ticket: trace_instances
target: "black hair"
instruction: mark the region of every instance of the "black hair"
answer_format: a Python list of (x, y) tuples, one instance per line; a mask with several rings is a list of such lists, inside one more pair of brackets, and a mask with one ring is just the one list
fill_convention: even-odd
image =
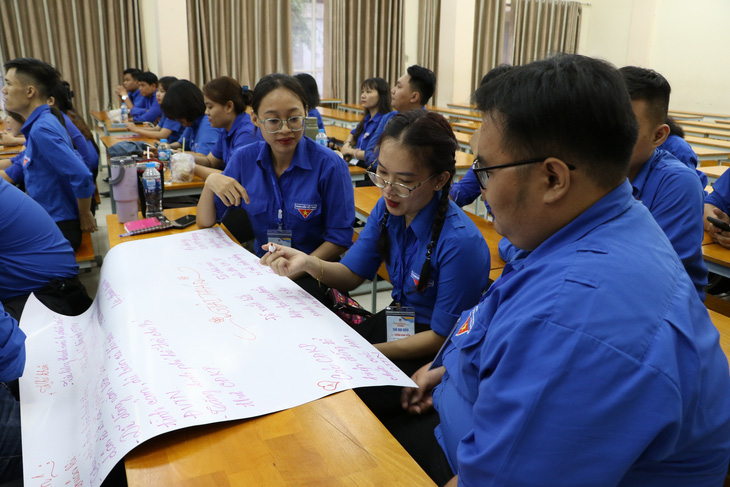
[(224, 76), (214, 79), (203, 86), (203, 92), (204, 96), (216, 103), (224, 105), (229, 101), (233, 102), (236, 114), (242, 114), (251, 103), (252, 98), (252, 94), (247, 86), (243, 87), (232, 77)]
[(626, 66), (619, 69), (619, 70), (625, 81), (630, 97), (632, 101), (643, 101), (647, 103), (652, 123), (660, 124), (666, 122), (671, 91), (671, 87), (668, 81), (659, 73), (653, 70), (634, 66)]
[(675, 135), (683, 138), (685, 137), (685, 133), (682, 127), (671, 117), (667, 117), (666, 122), (670, 129), (669, 135)]
[(27, 84), (35, 86), (38, 91), (40, 99), (45, 102), (51, 94), (55, 85), (60, 80), (60, 75), (55, 67), (38, 59), (32, 58), (17, 58), (3, 64), (6, 72), (13, 68), (16, 70), (15, 74), (26, 80)]
[[(450, 124), (442, 115), (425, 110), (414, 110), (406, 112), (401, 112), (391, 118), (378, 142), (379, 148), (387, 139), (392, 139), (398, 144), (407, 148), (413, 160), (427, 167), (431, 175), (449, 172), (450, 176), (441, 190), (441, 195), (438, 208), (434, 216), (430, 241), (427, 247), (426, 258), (422, 266), (416, 290), (421, 293), (428, 287), (431, 271), (431, 255), (437, 244), (450, 203), (449, 191), (455, 170), (455, 154), (458, 144)], [(379, 225), (378, 252), (385, 261), (388, 257), (390, 245), (388, 233), (386, 229), (390, 213), (386, 209)]]
[(494, 67), (487, 72), (482, 78), (480, 82), (480, 86), (484, 85), (488, 82), (500, 75), (505, 73), (511, 70), (514, 66), (504, 63), (503, 63)]
[[(375, 89), (378, 93), (378, 104), (377, 111), (384, 114), (392, 111), (390, 88), (387, 82), (381, 78), (376, 77), (367, 79), (361, 84), (361, 89)], [(357, 126), (353, 135), (354, 139), (357, 140), (364, 130), (365, 119), (363, 118)]]
[(413, 65), (407, 68), (407, 73), (410, 77), (409, 83), (411, 90), (419, 92), (420, 98), (420, 103), (425, 106), (434, 93), (436, 85), (436, 75), (429, 69), (417, 65)]
[(130, 74), (134, 80), (138, 80), (139, 75), (143, 73), (142, 72), (141, 70), (137, 68), (128, 68), (123, 71), (123, 74)]
[[(99, 152), (98, 146), (94, 140), (93, 134), (83, 119), (76, 114), (71, 99), (71, 92), (69, 83), (64, 81), (59, 81), (55, 86), (51, 95), (54, 99), (54, 104), (52, 108), (56, 109), (60, 112), (67, 115), (68, 117), (79, 130), (86, 140), (91, 141), (97, 153)], [(64, 117), (57, 117), (68, 131)]]
[(299, 73), (294, 76), (301, 84), (306, 95), (307, 101), (306, 106), (308, 111), (315, 108), (320, 105), (320, 99), (319, 90), (315, 79), (310, 75), (306, 73)]
[(301, 100), (306, 113), (307, 109), (307, 97), (301, 84), (295, 77), (280, 73), (274, 73), (262, 77), (257, 83), (253, 92), (253, 96), (251, 105), (254, 113), (258, 114), (258, 110), (262, 101), (266, 95), (278, 88), (283, 88), (291, 92)]
[(26, 121), (25, 117), (16, 112), (5, 110), (6, 115), (13, 119), (17, 122), (23, 125)]
[(149, 71), (145, 71), (147, 72), (140, 73), (137, 78), (137, 81), (146, 83), (149, 85), (155, 84), (156, 85), (158, 84), (158, 80), (157, 76), (153, 73)]
[(167, 118), (178, 121), (184, 120), (189, 123), (195, 122), (200, 116), (204, 115), (206, 108), (201, 90), (194, 84), (187, 80), (178, 80), (172, 84), (166, 92), (161, 108)]
[(638, 134), (638, 125), (634, 115), (626, 86), (619, 72), (607, 62), (583, 56), (562, 54), (521, 66), (517, 66), (482, 86), (472, 95), (472, 100), (488, 119), (500, 126), (503, 147), (517, 158), (546, 157), (557, 157), (584, 170), (589, 178), (602, 188), (613, 188), (627, 177), (630, 159)]
[(167, 91), (172, 84), (179, 80), (175, 77), (171, 76), (165, 76), (158, 79), (158, 86), (162, 88), (163, 91), (167, 92)]

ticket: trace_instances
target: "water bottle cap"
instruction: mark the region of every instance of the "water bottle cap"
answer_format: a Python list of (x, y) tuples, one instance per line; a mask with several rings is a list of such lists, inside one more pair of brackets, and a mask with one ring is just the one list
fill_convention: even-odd
[(320, 133), (324, 133), (325, 131), (325, 129), (321, 129), (320, 127), (319, 131)]
[(146, 165), (147, 168), (155, 168), (156, 164), (153, 162), (147, 162)]
[(159, 142), (163, 143), (167, 143), (167, 140), (168, 139), (164, 138)]

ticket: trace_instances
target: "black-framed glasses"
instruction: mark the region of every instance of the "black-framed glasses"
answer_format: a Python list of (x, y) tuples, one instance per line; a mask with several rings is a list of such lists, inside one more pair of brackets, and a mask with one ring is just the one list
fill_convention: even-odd
[(304, 127), (305, 116), (296, 116), (295, 117), (291, 117), (285, 120), (277, 118), (270, 118), (262, 120), (261, 123), (264, 128), (268, 133), (273, 134), (278, 133), (282, 128), (285, 122), (290, 130), (296, 132), (302, 131)]
[(370, 171), (366, 171), (371, 180), (379, 189), (384, 189), (388, 184), (394, 192), (401, 198), (408, 198), (412, 192), (436, 175), (437, 174), (433, 174), (413, 187), (406, 186), (400, 183), (387, 181), (380, 176), (376, 172)]
[[(485, 190), (489, 179), (488, 171), (504, 168), (513, 167), (536, 163), (544, 162), (548, 157), (533, 158), (509, 163), (485, 167), (480, 167), (481, 162), (479, 158), (475, 157), (472, 168), (481, 189)], [(577, 168), (575, 166), (566, 163), (566, 165), (571, 171)]]

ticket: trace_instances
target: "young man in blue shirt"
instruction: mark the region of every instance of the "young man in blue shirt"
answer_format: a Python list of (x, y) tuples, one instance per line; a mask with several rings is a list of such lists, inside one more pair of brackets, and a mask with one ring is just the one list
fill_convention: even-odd
[(155, 123), (160, 117), (162, 113), (159, 103), (157, 102), (156, 95), (158, 80), (156, 75), (151, 72), (143, 72), (138, 77), (138, 88), (139, 96), (130, 112), (132, 117), (135, 122), (148, 122)]
[(639, 135), (632, 155), (629, 174), (635, 197), (647, 207), (656, 221), (666, 234), (683, 263), (700, 297), (704, 301), (705, 295), (704, 288), (708, 282), (708, 272), (703, 259), (701, 247), (704, 236), (701, 218), (703, 211), (703, 188), (695, 172), (689, 168), (670, 153), (658, 148), (667, 138), (671, 130), (666, 123), (671, 87), (661, 74), (649, 69), (628, 66), (620, 69), (632, 100), (632, 107), (639, 125)]
[(389, 120), (399, 112), (405, 112), (417, 109), (424, 109), (429, 100), (435, 92), (436, 76), (430, 69), (416, 65), (412, 65), (407, 69), (407, 73), (400, 77), (391, 91), (391, 102), (393, 111), (383, 116), (375, 132), (370, 138), (365, 154), (365, 162), (371, 171), (377, 167), (377, 150), (378, 142)]
[(126, 68), (123, 73), (123, 80), (122, 85), (116, 87), (115, 94), (118, 96), (120, 105), (124, 103), (130, 110), (134, 107), (140, 96), (139, 89), (138, 91), (139, 86), (137, 78), (143, 72), (136, 68)]
[(480, 163), (475, 171), (494, 214), (496, 230), (529, 254), (514, 265), (508, 264), (477, 306), (463, 313), (430, 370), (422, 368), (413, 377), (420, 389), (404, 389), (402, 406), (421, 415), (433, 404), (441, 420), (435, 434), (454, 475), (447, 485), (522, 485), (718, 486), (724, 481), (730, 457), (730, 377), (727, 360), (719, 345), (719, 335), (673, 247), (646, 207), (634, 198), (632, 185), (627, 181), (632, 151), (639, 131), (624, 81), (615, 68), (602, 61), (575, 55), (564, 55), (518, 67), (478, 89), (473, 99), (484, 115), (478, 152)]
[(16, 112), (27, 119), (22, 129), (27, 141), (23, 164), (24, 180), (27, 193), (41, 205), (51, 216), (75, 250), (80, 246), (82, 232), (95, 232), (97, 228), (91, 209), (91, 202), (95, 189), (91, 173), (74, 149), (69, 135), (46, 103), (59, 77), (57, 70), (46, 63), (32, 58), (18, 58), (4, 64), (6, 75), (3, 90), (6, 109)]

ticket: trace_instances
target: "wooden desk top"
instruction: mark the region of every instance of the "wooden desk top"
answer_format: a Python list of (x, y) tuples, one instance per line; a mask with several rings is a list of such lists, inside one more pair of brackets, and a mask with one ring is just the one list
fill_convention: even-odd
[(730, 317), (721, 314), (712, 310), (708, 310), (711, 320), (720, 333), (720, 345), (729, 361), (730, 361)]
[(23, 150), (23, 146), (5, 146), (0, 143), (0, 158), (12, 157), (17, 154), (22, 150)]
[(99, 122), (106, 122), (108, 119), (108, 115), (106, 111), (90, 111), (90, 114), (92, 118)]
[(471, 138), (473, 134), (469, 133), (458, 132), (454, 132), (454, 134), (457, 140), (460, 144), (469, 145)]
[(730, 126), (724, 129), (708, 128), (704, 127), (692, 126), (682, 126), (686, 134), (699, 134), (705, 137), (730, 137)]
[(698, 167), (698, 169), (705, 174), (710, 177), (718, 178), (724, 174), (730, 167), (730, 166), (718, 165), (713, 165), (711, 166), (706, 166)]
[(325, 130), (328, 137), (334, 137), (337, 141), (345, 142), (350, 135), (350, 129), (344, 127), (332, 125), (325, 125)]
[(706, 121), (681, 120), (676, 122), (683, 127), (699, 127), (715, 129), (730, 131), (730, 120), (721, 121), (725, 123), (718, 123), (718, 121), (704, 122)]
[(322, 107), (317, 107), (317, 109), (320, 113), (323, 118), (333, 119), (350, 123), (359, 123), (362, 118), (362, 116), (340, 110)]
[(476, 106), (471, 104), (465, 103), (450, 103), (446, 105), (448, 106), (447, 107), (451, 108), (467, 110), (476, 111)]
[(474, 155), (461, 151), (457, 150), (455, 154), (455, 161), (456, 161), (455, 165), (457, 170), (467, 170), (473, 165)]
[[(505, 263), (498, 254), (498, 244), (502, 237), (495, 231), (493, 223), (472, 213), (467, 211), (466, 214), (474, 223), (483, 235), (490, 249), (491, 264), (490, 270), (500, 270), (504, 267)], [(380, 188), (372, 186), (370, 187), (359, 187), (354, 189), (355, 209), (361, 214), (368, 216), (382, 195)]]
[(482, 117), (481, 113), (477, 111), (454, 108), (443, 107), (439, 106), (427, 105), (426, 108), (431, 111), (433, 111), (444, 114), (454, 117), (459, 118), (457, 117), (465, 118), (471, 120), (480, 121)]
[(726, 149), (730, 149), (730, 141), (708, 138), (692, 136), (688, 135), (684, 139), (694, 147), (694, 145), (702, 145), (720, 148)]
[(352, 110), (364, 115), (364, 110), (360, 104), (350, 104), (341, 103), (338, 105), (338, 109), (347, 109)]
[(154, 145), (155, 142), (160, 142), (156, 139), (147, 137), (138, 136), (134, 137), (122, 137), (111, 135), (99, 137), (104, 145), (107, 149), (112, 146), (120, 142), (125, 141), (138, 141), (145, 142), (149, 144)]
[(481, 122), (472, 121), (470, 122), (451, 122), (452, 129), (457, 130), (461, 129), (470, 133), (480, 129), (481, 125)]
[(671, 110), (670, 108), (669, 113), (670, 116), (676, 115), (683, 116), (693, 116), (715, 118), (722, 118), (726, 119), (730, 118), (730, 115), (722, 114), (717, 114), (697, 112), (685, 111)]
[[(129, 487), (215, 485), (377, 485), (434, 486), (430, 479), (362, 402), (351, 389), (293, 408), (256, 418), (183, 429), (149, 440), (128, 454), (124, 460)], [(110, 248), (123, 242), (197, 230), (197, 224), (182, 230), (174, 229), (122, 238), (118, 237), (124, 230), (116, 215), (107, 215), (107, 223)], [(165, 215), (172, 220), (196, 212), (196, 207), (164, 210)]]
[(693, 145), (691, 145), (692, 149), (698, 157), (725, 157), (730, 156), (730, 150), (726, 149), (701, 147)]
[(134, 450), (125, 459), (127, 478), (130, 487), (158, 485), (173, 486), (213, 485), (268, 486), (330, 485), (334, 486), (359, 485), (434, 486), (428, 477), (360, 400), (351, 389), (287, 410), (256, 418), (184, 429), (150, 440)]

